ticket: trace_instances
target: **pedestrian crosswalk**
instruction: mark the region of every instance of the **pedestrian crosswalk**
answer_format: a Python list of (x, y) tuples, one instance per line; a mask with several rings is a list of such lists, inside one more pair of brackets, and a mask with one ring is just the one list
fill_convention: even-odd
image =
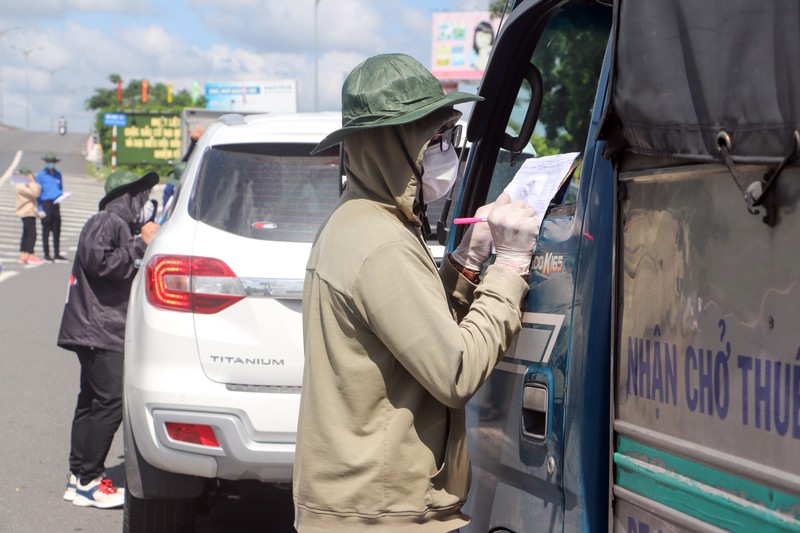
[[(63, 174), (63, 187), (65, 192), (72, 192), (71, 196), (61, 203), (61, 253), (71, 260), (74, 256), (80, 232), (86, 220), (98, 211), (98, 202), (104, 196), (103, 184), (95, 178), (82, 175)], [(18, 263), (22, 224), (20, 218), (15, 215), (15, 189), (8, 181), (0, 185), (0, 260), (4, 271), (13, 271), (33, 267)], [(43, 257), (41, 224), (37, 221), (37, 238), (35, 248), (35, 255)]]

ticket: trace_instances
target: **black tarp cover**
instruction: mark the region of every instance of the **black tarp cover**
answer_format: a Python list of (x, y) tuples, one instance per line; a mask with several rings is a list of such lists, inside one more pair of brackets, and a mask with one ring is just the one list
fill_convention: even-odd
[(736, 162), (773, 162), (783, 159), (794, 147), (793, 133), (800, 128), (800, 0), (616, 0), (611, 93), (601, 126), (600, 137), (607, 140), (606, 157), (625, 149), (640, 154), (700, 161), (721, 161), (717, 138), (721, 130), (727, 131), (732, 141), (730, 152)]

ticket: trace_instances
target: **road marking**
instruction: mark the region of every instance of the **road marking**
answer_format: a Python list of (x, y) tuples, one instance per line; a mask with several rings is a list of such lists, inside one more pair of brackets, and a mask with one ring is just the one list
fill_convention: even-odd
[(13, 171), (17, 166), (22, 156), (23, 152), (18, 150), (10, 166), (6, 170), (4, 174), (0, 178), (0, 185), (2, 185), (10, 178), (13, 173)]
[(8, 279), (15, 276), (20, 272), (17, 271), (8, 271), (4, 272), (0, 272), (0, 282), (6, 281)]
[[(97, 212), (97, 204), (104, 194), (103, 186), (96, 179), (80, 174), (64, 174), (65, 187), (74, 193), (67, 201), (61, 204), (62, 225), (61, 230), (61, 249), (70, 260), (74, 257), (80, 233), (87, 219)], [(26, 265), (18, 264), (20, 241), (22, 226), (19, 218), (15, 214), (15, 189), (8, 182), (0, 186), (0, 258), (6, 270), (14, 270), (26, 273)], [(42, 232), (37, 221), (36, 255), (42, 258)]]

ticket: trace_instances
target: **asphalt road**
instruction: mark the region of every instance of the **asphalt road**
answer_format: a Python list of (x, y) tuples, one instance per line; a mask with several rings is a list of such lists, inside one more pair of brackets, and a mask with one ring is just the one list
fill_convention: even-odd
[[(62, 500), (65, 481), (71, 417), (78, 391), (79, 367), (75, 355), (59, 348), (55, 344), (70, 268), (69, 264), (48, 264), (0, 281), (0, 336), (3, 347), (0, 359), (3, 369), (0, 373), (0, 426), (0, 479), (4, 480), (0, 494), (0, 531), (14, 533), (69, 531), (100, 532), (121, 531), (122, 515), (120, 510), (103, 512), (75, 507)], [(108, 457), (108, 475), (117, 481), (124, 480), (121, 438), (119, 433)]]
[[(47, 264), (37, 268), (21, 271), (12, 276), (7, 272), (0, 275), (0, 336), (2, 340), (0, 382), (0, 480), (0, 533), (29, 533), (79, 531), (87, 533), (122, 531), (122, 509), (104, 510), (79, 508), (62, 500), (66, 474), (71, 417), (78, 391), (79, 367), (76, 355), (55, 346), (70, 264)], [(198, 514), (196, 532), (202, 533), (291, 531), (291, 492), (249, 482), (238, 488), (237, 493), (213, 502), (213, 506)], [(124, 459), (120, 431), (117, 435), (106, 463), (107, 473), (118, 485), (124, 485)]]
[[(0, 428), (0, 533), (31, 533), (77, 531), (90, 533), (122, 531), (122, 509), (104, 510), (76, 507), (62, 500), (67, 466), (71, 418), (78, 392), (79, 366), (75, 355), (55, 346), (71, 264), (48, 263), (32, 268), (5, 268), (0, 277)], [(197, 515), (197, 533), (292, 532), (291, 492), (256, 483), (246, 483), (235, 487), (236, 491), (228, 496), (214, 500)], [(50, 150), (58, 152), (62, 159), (58, 167), (66, 174), (85, 174), (86, 163), (80, 151), (86, 136), (13, 131), (0, 131), (0, 176), (12, 164), (18, 151), (23, 151), (19, 163), (41, 169), (41, 155)], [(106, 462), (107, 474), (119, 485), (124, 486), (124, 459), (121, 430), (116, 437)], [(18, 220), (4, 222), (0, 217), (0, 232), (19, 232)], [(86, 202), (85, 219), (92, 215), (95, 202)], [(96, 197), (102, 196), (102, 185), (97, 183)]]
[(0, 129), (0, 175), (13, 163), (17, 151), (23, 152), (18, 164), (31, 167), (36, 172), (45, 166), (42, 157), (47, 151), (55, 151), (61, 159), (58, 165), (60, 172), (68, 174), (86, 174), (87, 164), (83, 152), (85, 148), (87, 138), (87, 134), (69, 133), (63, 136), (48, 132), (30, 132), (22, 130), (6, 130)]

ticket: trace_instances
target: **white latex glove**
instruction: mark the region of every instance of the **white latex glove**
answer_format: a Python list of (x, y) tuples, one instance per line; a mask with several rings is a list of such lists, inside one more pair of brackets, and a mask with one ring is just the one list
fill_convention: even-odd
[(513, 201), (507, 193), (502, 193), (494, 204), (488, 216), (488, 225), (490, 229), (496, 251), (495, 265), (510, 269), (520, 275), (526, 275), (529, 271), (533, 251), (536, 246), (541, 219), (534, 213), (534, 209), (521, 200)]
[[(475, 224), (470, 225), (459, 245), (451, 255), (459, 264), (471, 270), (480, 271), (483, 265), (486, 261), (491, 253), (492, 245), (492, 235), (487, 222), (480, 222)], [(479, 208), (475, 213), (475, 217), (486, 218), (491, 210), (493, 204), (489, 204)]]

